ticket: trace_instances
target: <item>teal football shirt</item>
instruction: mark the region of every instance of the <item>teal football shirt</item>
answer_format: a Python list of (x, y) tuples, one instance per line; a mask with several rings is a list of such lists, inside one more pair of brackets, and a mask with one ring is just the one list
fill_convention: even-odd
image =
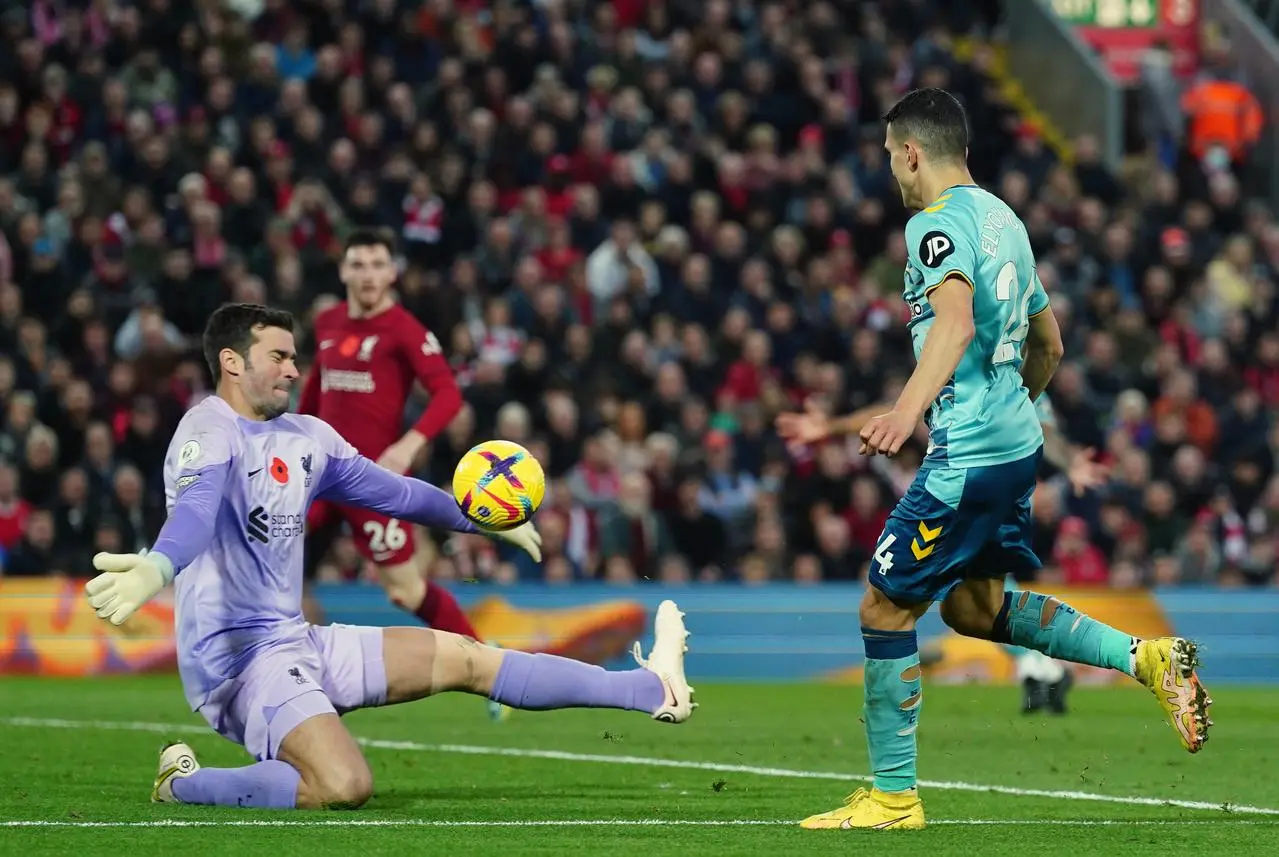
[(935, 318), (927, 295), (949, 277), (958, 275), (972, 287), (975, 333), (954, 374), (926, 415), (931, 441), (922, 467), (951, 469), (990, 466), (1019, 460), (1034, 453), (1044, 443), (1039, 417), (1021, 378), (1022, 348), (1029, 329), (1029, 318), (1047, 309), (1049, 301), (1036, 272), (1034, 256), (1024, 226), (1016, 214), (998, 197), (972, 184), (949, 188), (934, 203), (912, 217), (906, 227), (908, 258), (905, 279), (905, 298), (911, 310), (910, 331), (917, 360)]

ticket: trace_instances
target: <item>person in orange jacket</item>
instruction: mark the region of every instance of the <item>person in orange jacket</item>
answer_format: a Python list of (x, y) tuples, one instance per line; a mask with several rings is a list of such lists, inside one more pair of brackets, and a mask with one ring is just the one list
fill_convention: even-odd
[(1202, 163), (1220, 157), (1219, 152), (1228, 156), (1231, 163), (1241, 164), (1260, 137), (1264, 120), (1264, 116), (1259, 102), (1249, 89), (1238, 82), (1222, 79), (1209, 79), (1194, 86), (1183, 95), (1181, 107), (1186, 115), (1188, 148), (1193, 156)]

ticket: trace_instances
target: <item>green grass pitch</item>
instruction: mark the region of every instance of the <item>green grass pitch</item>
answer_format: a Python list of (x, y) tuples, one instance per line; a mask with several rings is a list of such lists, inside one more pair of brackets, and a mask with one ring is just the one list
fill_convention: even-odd
[(856, 853), (945, 855), (1271, 853), (1279, 837), (1279, 778), (1270, 776), (1279, 753), (1279, 689), (1214, 688), (1216, 729), (1202, 754), (1186, 755), (1149, 694), (1138, 688), (1076, 690), (1068, 717), (1022, 717), (1015, 688), (927, 687), (920, 729), (920, 772), (930, 827), (920, 832), (803, 831), (794, 824), (805, 815), (835, 807), (867, 768), (859, 687), (826, 685), (698, 685), (701, 707), (690, 722), (674, 728), (634, 714), (597, 711), (514, 713), (506, 723), (491, 723), (482, 700), (455, 695), (351, 716), (347, 723), (366, 743), (376, 782), (376, 797), (360, 811), (280, 813), (149, 804), (148, 797), (160, 743), (179, 737), (193, 744), (204, 765), (242, 765), (248, 758), (186, 710), (176, 677), (93, 680), (0, 678), (0, 855), (174, 855), (481, 854), (731, 855)]

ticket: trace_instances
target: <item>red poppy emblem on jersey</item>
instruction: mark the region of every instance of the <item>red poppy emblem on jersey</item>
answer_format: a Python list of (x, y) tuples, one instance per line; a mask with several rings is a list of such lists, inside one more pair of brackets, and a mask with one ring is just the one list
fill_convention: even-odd
[(279, 457), (274, 457), (270, 467), (270, 474), (275, 481), (280, 484), (287, 484), (289, 477), (289, 473), (287, 465)]
[(344, 357), (350, 357), (354, 355), (359, 347), (361, 341), (360, 338), (352, 335), (345, 338), (339, 346), (339, 353)]

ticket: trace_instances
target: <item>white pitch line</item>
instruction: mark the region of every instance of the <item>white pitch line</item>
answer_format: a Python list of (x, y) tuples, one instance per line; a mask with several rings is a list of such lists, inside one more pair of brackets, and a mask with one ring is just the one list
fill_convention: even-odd
[[(567, 827), (765, 827), (798, 825), (797, 821), (781, 820), (596, 819), (544, 820), (452, 820), (418, 819), (334, 819), (296, 820), (274, 819), (206, 820), (159, 819), (144, 821), (83, 821), (15, 820), (0, 821), (0, 828), (199, 828), (211, 827), (278, 828), (412, 827), (433, 828), (544, 828)], [(1087, 820), (1057, 819), (1038, 820), (1018, 819), (940, 819), (927, 822), (931, 826), (1111, 827), (1151, 826), (1158, 827), (1221, 825), (1244, 826), (1279, 826), (1279, 821), (1267, 821), (1236, 819), (1206, 820)]]
[[(744, 774), (768, 777), (852, 781), (869, 781), (864, 775), (837, 772), (804, 770), (624, 755), (585, 754), (561, 751), (457, 744), (430, 744), (408, 741), (358, 738), (359, 744), (376, 749), (545, 759), (559, 761), (641, 766)], [(1136, 796), (1111, 795), (1071, 790), (1034, 789), (956, 781), (919, 780), (919, 787), (941, 790), (990, 793), (1021, 797), (1037, 797), (1064, 800), (1100, 802), (1127, 805), (1167, 807), (1272, 816), (1279, 816), (1279, 809), (1233, 803)], [(209, 728), (192, 724), (173, 724), (139, 721), (81, 721), (77, 720), (15, 717), (0, 719), (0, 726), (73, 729), (93, 729), (174, 733), (210, 734)]]

